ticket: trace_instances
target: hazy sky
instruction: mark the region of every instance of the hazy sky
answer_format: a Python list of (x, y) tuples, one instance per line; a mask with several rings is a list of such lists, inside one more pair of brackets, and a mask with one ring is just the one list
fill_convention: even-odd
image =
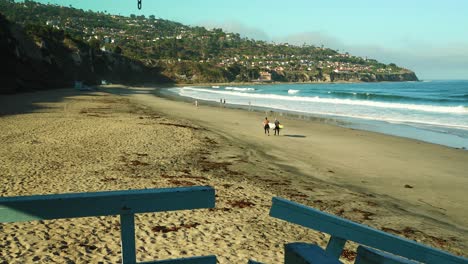
[(56, 4), (124, 15), (135, 14), (154, 15), (161, 18), (177, 21), (189, 25), (201, 25), (209, 27), (219, 27), (251, 38), (279, 42), (287, 42), (297, 44), (305, 43), (324, 46), (337, 49), (341, 52), (347, 51), (354, 55), (367, 56), (387, 63), (392, 62), (414, 70), (420, 79), (468, 79), (468, 0), (396, 0), (388, 1), (366, 0), (291, 0), (287, 1), (267, 0), (246, 0), (226, 1), (204, 0), (142, 0), (143, 6), (142, 10), (137, 10), (137, 0), (42, 0), (38, 2)]

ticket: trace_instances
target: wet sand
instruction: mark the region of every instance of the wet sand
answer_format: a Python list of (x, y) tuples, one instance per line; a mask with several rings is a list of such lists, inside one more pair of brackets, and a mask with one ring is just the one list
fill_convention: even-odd
[[(468, 251), (468, 217), (466, 189), (468, 185), (468, 152), (413, 140), (339, 127), (320, 121), (307, 121), (276, 115), (285, 126), (281, 136), (264, 136), (261, 122), (266, 114), (200, 104), (197, 109), (193, 104), (165, 99), (153, 95), (154, 89), (109, 86), (96, 92), (77, 92), (70, 89), (0, 97), (0, 138), (0, 192), (1, 196), (168, 187), (173, 186), (210, 185), (217, 189), (216, 209), (137, 215), (137, 260), (142, 261), (199, 255), (217, 254), (220, 263), (245, 263), (250, 258), (268, 263), (281, 263), (283, 256), (283, 243), (303, 240), (325, 246), (328, 236), (268, 217), (272, 196), (281, 196), (371, 226), (462, 255)], [(71, 263), (96, 262), (114, 263), (120, 260), (118, 217), (101, 217), (7, 224), (0, 224), (0, 262), (15, 263), (41, 262)], [(352, 261), (354, 244), (347, 245), (347, 262)]]

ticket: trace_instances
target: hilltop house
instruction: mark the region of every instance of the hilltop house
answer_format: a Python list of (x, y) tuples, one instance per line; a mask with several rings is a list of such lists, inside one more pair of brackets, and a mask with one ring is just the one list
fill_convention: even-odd
[(271, 75), (271, 73), (267, 72), (262, 72), (264, 71), (260, 72), (259, 81), (270, 81), (272, 80)]

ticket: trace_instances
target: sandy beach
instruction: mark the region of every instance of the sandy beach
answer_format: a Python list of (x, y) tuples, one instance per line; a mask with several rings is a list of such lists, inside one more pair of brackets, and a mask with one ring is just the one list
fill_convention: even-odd
[[(209, 185), (217, 189), (216, 209), (146, 214), (139, 214), (136, 220), (137, 260), (141, 261), (213, 254), (218, 256), (219, 263), (246, 263), (249, 258), (267, 263), (282, 263), (284, 243), (300, 241), (316, 243), (324, 247), (329, 236), (268, 217), (272, 197), (280, 196), (398, 235), (467, 257), (468, 247), (468, 173), (468, 151), (402, 138), (336, 126), (332, 120), (306, 120), (271, 112), (267, 113), (270, 121), (277, 117), (285, 126), (280, 136), (265, 136), (261, 125), (266, 113), (200, 103), (196, 108), (194, 104), (156, 96), (155, 88), (139, 88), (114, 85), (100, 88), (93, 93), (68, 89), (4, 96), (0, 97), (0, 196), (7, 196), (170, 187), (175, 186)], [(0, 263), (115, 263), (121, 260), (118, 217), (101, 217), (18, 223), (0, 224)], [(348, 243), (342, 261), (352, 264), (355, 245)]]

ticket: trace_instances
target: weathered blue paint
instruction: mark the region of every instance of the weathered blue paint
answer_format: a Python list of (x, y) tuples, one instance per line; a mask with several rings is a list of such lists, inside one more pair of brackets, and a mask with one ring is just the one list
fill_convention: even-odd
[(295, 243), (285, 244), (285, 264), (343, 264), (333, 256), (328, 255), (322, 248), (316, 245), (306, 243), (299, 242)]
[(417, 264), (417, 262), (412, 261), (395, 255), (362, 246), (359, 246), (357, 252), (357, 257), (354, 264)]
[(121, 239), (122, 257), (123, 263), (133, 264), (136, 263), (136, 254), (135, 235), (135, 231), (134, 214), (120, 214), (121, 232)]
[(344, 239), (334, 236), (332, 236), (329, 241), (326, 248), (326, 253), (331, 256), (333, 256), (337, 259), (339, 259), (342, 253), (344, 247), (346, 243), (346, 239)]
[(133, 190), (86, 193), (60, 194), (28, 196), (10, 197), (4, 197), (0, 198), (0, 222), (19, 222), (24, 221), (69, 218), (112, 215), (180, 210), (203, 208), (212, 208), (215, 206), (214, 191), (213, 187), (205, 187), (191, 187)]
[(326, 233), (344, 239), (354, 241), (358, 243), (402, 256), (406, 258), (430, 264), (434, 263), (455, 264), (468, 264), (468, 259), (450, 254), (446, 252), (400, 237), (360, 224), (323, 212), (319, 210), (280, 198), (276, 197), (273, 200), (273, 204), (270, 212), (270, 216), (281, 219)]
[(217, 260), (216, 256), (212, 255), (211, 256), (193, 257), (189, 258), (185, 258), (166, 260), (157, 261), (145, 262), (140, 263), (142, 264), (216, 264)]
[[(191, 187), (156, 189), (116, 191), (89, 193), (61, 194), (12, 197), (0, 197), (0, 223), (52, 219), (86, 217), (95, 216), (120, 215), (121, 223), (122, 255), (122, 263), (127, 264), (136, 264), (134, 213), (141, 213), (206, 208), (215, 208), (215, 190), (207, 185), (200, 187)], [(178, 264), (216, 264), (216, 256), (207, 256), (164, 261), (154, 261), (145, 263)]]

